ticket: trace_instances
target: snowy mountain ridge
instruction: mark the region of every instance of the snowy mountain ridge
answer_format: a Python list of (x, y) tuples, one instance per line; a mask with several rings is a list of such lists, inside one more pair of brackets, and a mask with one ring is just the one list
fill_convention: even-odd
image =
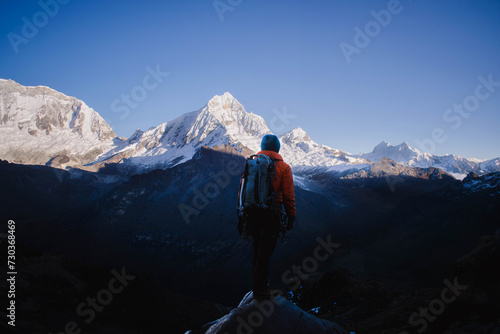
[(486, 174), (500, 170), (500, 158), (490, 159), (491, 160), (471, 159), (449, 154), (443, 156), (439, 156), (427, 153), (422, 153), (417, 149), (410, 147), (407, 142), (394, 146), (387, 142), (383, 141), (375, 147), (373, 151), (369, 153), (363, 153), (356, 156), (363, 158), (375, 163), (385, 157), (408, 166), (425, 168), (432, 167), (438, 167), (453, 175), (458, 179), (462, 179), (470, 172), (474, 172), (480, 174)]
[(187, 113), (171, 121), (162, 124), (145, 132), (138, 130), (126, 141), (116, 146), (109, 151), (99, 156), (96, 162), (101, 163), (118, 156), (123, 160), (112, 162), (123, 162), (137, 166), (144, 171), (154, 168), (168, 168), (191, 159), (202, 145), (210, 147), (227, 145), (244, 154), (258, 150), (260, 142), (255, 140), (271, 132), (262, 117), (245, 111), (242, 105), (228, 92), (220, 96), (215, 96), (200, 110)]
[(70, 97), (44, 86), (32, 87), (25, 87), (11, 80), (0, 79), (0, 157), (8, 161), (25, 164), (46, 164), (49, 160), (59, 157), (64, 161), (72, 161), (74, 165), (86, 164), (94, 160), (96, 156), (109, 150), (114, 144), (115, 135), (112, 129), (96, 111), (86, 105), (83, 101)]
[[(119, 145), (99, 157), (97, 163), (103, 163), (110, 159), (114, 162), (125, 161), (112, 158), (118, 156), (122, 159), (126, 158), (125, 162), (143, 170), (148, 170), (154, 168), (168, 168), (193, 158), (200, 146), (216, 147), (223, 147), (230, 146), (236, 151), (246, 156), (260, 151), (260, 142), (263, 135), (272, 133), (261, 116), (246, 112), (244, 108), (230, 93), (226, 92), (222, 95), (213, 97), (206, 105), (199, 110), (185, 114), (169, 122), (163, 123), (157, 127), (144, 132), (137, 130), (126, 143)], [(281, 152), (292, 166), (332, 166), (340, 164), (366, 162), (362, 159), (351, 157), (339, 150), (315, 143), (302, 128), (297, 128), (279, 136), (281, 144)]]
[(346, 152), (323, 145), (318, 144), (312, 140), (302, 128), (299, 127), (279, 136), (281, 144), (280, 154), (283, 156), (290, 165), (298, 167), (316, 167), (320, 166), (329, 167), (335, 166), (338, 168), (343, 168), (340, 166), (347, 164), (362, 164), (368, 162), (363, 158), (353, 156)]
[[(139, 173), (158, 168), (168, 168), (192, 159), (203, 145), (212, 148), (229, 148), (245, 156), (258, 152), (262, 136), (271, 132), (263, 118), (253, 113), (246, 112), (242, 104), (228, 92), (213, 97), (199, 110), (183, 114), (173, 120), (161, 124), (146, 131), (137, 130), (127, 139), (117, 137), (111, 128), (98, 113), (76, 98), (70, 97), (44, 86), (25, 87), (11, 80), (0, 80), (0, 159), (27, 164), (47, 164), (57, 167), (74, 166), (96, 171), (107, 163), (117, 163), (132, 169), (133, 173)], [(406, 142), (396, 146), (384, 141), (377, 145), (372, 152), (355, 155), (314, 142), (301, 127), (280, 135), (281, 147), (280, 152), (288, 163), (300, 171), (321, 169), (343, 171), (351, 169), (361, 169), (384, 158), (388, 158), (410, 167), (438, 167), (462, 179), (470, 171), (482, 174), (500, 170), (500, 158), (488, 160), (468, 159), (452, 155), (438, 156), (421, 152), (409, 146)]]
[(418, 149), (411, 148), (407, 142), (404, 142), (396, 146), (391, 145), (389, 142), (383, 141), (374, 147), (373, 152), (367, 153), (363, 153), (359, 154), (359, 157), (362, 157), (373, 162), (375, 162), (383, 158), (389, 158), (397, 162), (404, 163), (412, 159), (417, 156), (421, 155), (421, 153)]

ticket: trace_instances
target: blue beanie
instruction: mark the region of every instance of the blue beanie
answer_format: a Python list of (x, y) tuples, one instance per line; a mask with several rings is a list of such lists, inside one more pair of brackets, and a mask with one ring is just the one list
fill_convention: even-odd
[(268, 134), (269, 135), (265, 135), (262, 139), (261, 146), (261, 150), (270, 150), (279, 153), (280, 147), (280, 142), (277, 136)]

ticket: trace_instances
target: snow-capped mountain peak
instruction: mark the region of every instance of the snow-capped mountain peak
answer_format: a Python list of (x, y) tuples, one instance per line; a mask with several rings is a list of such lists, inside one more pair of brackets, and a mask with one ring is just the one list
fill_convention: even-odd
[(389, 142), (383, 141), (375, 147), (373, 151), (369, 153), (363, 153), (357, 156), (373, 162), (377, 162), (383, 158), (387, 158), (409, 166), (426, 168), (431, 167), (437, 167), (442, 169), (451, 174), (458, 179), (462, 179), (471, 171), (481, 174), (487, 173), (500, 170), (498, 162), (498, 158), (487, 161), (476, 159), (468, 159), (450, 154), (439, 156), (427, 153), (421, 153), (419, 150), (412, 148), (406, 141), (396, 146), (392, 146)]
[(271, 133), (262, 117), (245, 111), (244, 107), (228, 92), (215, 96), (199, 110), (185, 114), (171, 121), (162, 124), (157, 127), (144, 132), (137, 130), (128, 141), (128, 145), (122, 145), (101, 156), (98, 161), (102, 162), (111, 158), (115, 155), (119, 155), (135, 165), (141, 165), (141, 169), (160, 168), (166, 168), (183, 162), (192, 158), (201, 145), (211, 147), (228, 145), (241, 152), (257, 152), (260, 148), (260, 141), (263, 135)]
[(1, 158), (18, 163), (45, 164), (57, 156), (62, 156), (67, 165), (84, 164), (93, 160), (97, 155), (110, 149), (116, 136), (112, 129), (100, 115), (82, 101), (63, 94), (45, 86), (25, 87), (11, 80), (0, 80), (0, 152)]
[(233, 139), (242, 139), (244, 144), (255, 146), (253, 143), (254, 138), (248, 137), (262, 136), (271, 132), (267, 126), (263, 118), (255, 114), (246, 112), (240, 102), (226, 91), (223, 95), (216, 95), (201, 109), (197, 120), (203, 123), (208, 122), (214, 123), (216, 121), (226, 128), (229, 136)]
[(394, 146), (389, 143), (391, 142), (383, 141), (376, 146), (375, 147), (373, 151), (374, 153), (379, 152), (396, 151), (401, 152), (405, 150), (409, 150), (414, 152), (416, 153), (420, 153), (417, 149), (413, 149), (408, 143), (409, 142), (404, 142), (398, 145)]
[(228, 92), (226, 92), (221, 95), (216, 95), (211, 98), (207, 103), (206, 106), (207, 106), (212, 110), (217, 110), (221, 108), (224, 110), (235, 110), (244, 109), (237, 99)]
[(352, 163), (356, 164), (365, 162), (362, 159), (354, 158), (339, 150), (323, 145), (318, 144), (310, 138), (310, 137), (302, 128), (298, 127), (287, 132), (279, 136), (281, 144), (281, 148), (280, 152), (286, 161), (293, 166), (306, 166), (310, 167), (344, 165), (342, 164)]
[(285, 143), (290, 144), (305, 142), (309, 142), (314, 143), (308, 135), (302, 128), (298, 127), (280, 136), (280, 140)]
[(358, 156), (373, 162), (377, 162), (383, 158), (387, 158), (391, 159), (395, 161), (404, 163), (421, 154), (417, 149), (410, 147), (408, 143), (404, 142), (396, 146), (391, 145), (388, 141), (383, 141), (374, 148), (372, 152), (368, 153), (363, 153)]
[(379, 143), (379, 144), (374, 147), (373, 152), (382, 152), (386, 150), (387, 148), (391, 146), (391, 144), (390, 143), (386, 141), (383, 141)]

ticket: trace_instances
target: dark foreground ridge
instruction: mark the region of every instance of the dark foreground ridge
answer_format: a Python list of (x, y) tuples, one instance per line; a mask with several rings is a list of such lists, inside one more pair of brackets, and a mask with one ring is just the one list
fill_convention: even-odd
[(347, 332), (334, 322), (318, 318), (306, 312), (277, 293), (269, 299), (259, 301), (253, 298), (253, 292), (249, 291), (245, 296), (237, 307), (228, 314), (221, 318), (204, 326), (202, 329), (186, 332), (186, 334), (202, 334), (251, 333), (256, 334), (287, 333), (304, 334), (308, 333), (323, 334), (347, 334)]

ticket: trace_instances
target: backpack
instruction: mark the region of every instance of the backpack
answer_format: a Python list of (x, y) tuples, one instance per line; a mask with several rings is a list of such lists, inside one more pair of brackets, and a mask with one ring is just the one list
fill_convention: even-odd
[(247, 214), (255, 210), (263, 210), (273, 212), (276, 208), (276, 194), (273, 188), (273, 180), (277, 180), (276, 161), (282, 161), (279, 159), (273, 159), (264, 154), (251, 155), (246, 161), (244, 171), (242, 175), (238, 196), (238, 215)]

